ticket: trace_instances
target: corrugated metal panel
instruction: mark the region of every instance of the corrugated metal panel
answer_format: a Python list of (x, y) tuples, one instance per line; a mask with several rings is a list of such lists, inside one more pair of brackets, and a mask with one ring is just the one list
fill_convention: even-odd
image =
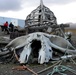
[(11, 22), (16, 26), (20, 25), (18, 26), (23, 27), (24, 27), (25, 23), (25, 20), (12, 18), (2, 17), (0, 17), (0, 25), (3, 25), (7, 20), (10, 25), (10, 21)]

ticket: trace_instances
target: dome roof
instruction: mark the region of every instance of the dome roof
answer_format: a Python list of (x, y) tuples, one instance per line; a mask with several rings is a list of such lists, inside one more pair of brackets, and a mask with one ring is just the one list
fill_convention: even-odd
[(26, 24), (29, 25), (34, 25), (43, 24), (47, 24), (54, 25), (52, 24), (56, 25), (57, 23), (56, 18), (54, 14), (49, 8), (44, 5), (43, 4), (42, 0), (41, 0), (40, 5), (34, 10), (26, 17)]

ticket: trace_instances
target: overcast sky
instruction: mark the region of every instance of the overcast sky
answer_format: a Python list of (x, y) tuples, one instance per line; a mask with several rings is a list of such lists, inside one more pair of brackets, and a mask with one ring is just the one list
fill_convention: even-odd
[[(40, 2), (40, 0), (0, 0), (0, 16), (4, 17), (8, 17), (15, 18), (24, 19), (25, 20), (27, 15), (31, 13), (31, 11), (35, 9), (39, 6)], [(63, 23), (71, 22), (76, 23), (76, 0), (43, 0), (43, 3), (46, 7), (50, 8), (51, 11), (53, 11), (57, 19), (58, 24)]]

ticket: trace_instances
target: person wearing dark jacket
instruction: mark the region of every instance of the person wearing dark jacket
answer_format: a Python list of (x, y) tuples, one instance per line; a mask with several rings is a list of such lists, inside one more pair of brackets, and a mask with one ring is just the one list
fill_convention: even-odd
[(9, 25), (10, 31), (13, 32), (14, 30), (14, 24), (13, 26), (12, 21)]

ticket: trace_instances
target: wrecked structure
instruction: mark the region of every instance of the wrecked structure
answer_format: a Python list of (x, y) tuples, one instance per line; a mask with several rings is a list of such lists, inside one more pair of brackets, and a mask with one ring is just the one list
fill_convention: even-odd
[[(13, 40), (2, 49), (0, 50), (0, 54), (1, 58), (0, 56), (1, 59), (11, 57), (13, 53), (17, 59), (18, 58), (19, 63), (28, 63), (30, 59), (32, 62), (32, 58), (36, 58), (38, 62), (38, 63), (42, 64), (50, 61), (51, 58), (53, 61), (53, 54), (58, 51), (59, 52), (63, 55), (65, 52), (68, 53), (73, 54), (71, 53), (76, 53), (76, 50), (67, 39), (64, 33), (64, 27), (68, 27), (68, 25), (62, 25), (64, 24), (58, 25), (57, 22), (56, 18), (53, 12), (43, 4), (42, 0), (41, 1), (40, 6), (36, 7), (38, 8), (36, 9), (30, 13), (27, 17), (25, 23), (26, 21), (25, 31), (26, 29), (26, 34), (29, 34), (27, 35), (26, 35), (16, 38)], [(53, 34), (55, 35), (48, 34), (48, 30), (50, 29), (49, 33), (54, 32)], [(57, 49), (54, 53), (53, 49), (54, 50)], [(42, 33), (43, 32), (45, 33)]]
[(41, 0), (40, 5), (34, 10), (26, 17), (26, 21), (25, 22), (27, 27), (28, 25), (30, 32), (42, 31), (43, 33), (44, 29), (46, 32), (48, 28), (52, 26), (57, 25), (57, 21), (55, 16), (53, 12), (47, 7), (43, 4), (42, 0)]
[[(51, 72), (46, 75), (54, 75), (52, 74), (57, 73), (65, 75), (67, 75), (63, 73), (67, 70), (71, 72), (76, 75), (76, 74), (75, 70), (71, 69), (68, 65), (68, 67), (66, 66), (60, 65), (65, 62), (65, 64), (67, 59), (71, 60), (76, 66), (76, 64), (73, 59), (76, 57), (76, 50), (73, 46), (67, 39), (67, 37), (64, 32), (64, 27), (68, 27), (68, 25), (63, 25), (65, 24), (58, 25), (56, 19), (56, 18), (53, 12), (48, 8), (44, 6), (42, 0), (41, 1), (40, 6), (36, 7), (38, 8), (36, 9), (29, 14), (26, 19), (26, 25), (24, 30), (22, 30), (22, 34), (25, 30), (27, 35), (21, 36), (14, 39), (4, 47), (2, 48), (0, 48), (0, 63), (5, 63), (13, 61), (18, 62), (23, 65), (21, 66), (15, 67), (12, 69), (19, 70), (17, 71), (22, 70), (26, 70), (26, 69), (31, 72), (35, 75), (37, 75), (43, 72), (44, 72), (44, 74), (40, 74), (43, 75), (45, 75), (45, 71), (53, 67), (54, 67), (52, 72)], [(50, 66), (46, 68), (44, 68), (41, 66), (43, 68), (42, 70), (39, 68), (40, 71), (38, 73), (37, 71), (35, 72), (31, 69), (29, 69), (27, 65), (25, 66), (24, 64), (34, 63), (34, 61), (35, 61), (40, 64), (49, 63), (50, 61), (51, 66)], [(36, 68), (35, 65), (33, 68), (35, 67), (35, 70), (38, 66), (36, 64)], [(55, 60), (52, 64), (52, 61), (51, 60)], [(70, 73), (68, 74), (70, 75)], [(28, 75), (30, 75), (29, 73)], [(51, 34), (48, 34), (49, 33)]]
[[(71, 54), (71, 55), (76, 53), (76, 49), (73, 47), (69, 41), (62, 37), (54, 35), (50, 35), (46, 33), (38, 32), (34, 32), (36, 33), (31, 33), (31, 34), (19, 37), (13, 40), (8, 44), (6, 45), (2, 51), (1, 53), (0, 51), (0, 57), (4, 58), (2, 57), (8, 57), (12, 54), (14, 53), (14, 55), (17, 55), (18, 60), (21, 64), (24, 63), (32, 62), (33, 59), (36, 58), (38, 62), (38, 63), (43, 64), (43, 63), (51, 61), (50, 60), (50, 59), (54, 60), (53, 55), (55, 52), (58, 52), (62, 54), (61, 56), (64, 55), (65, 52), (69, 54)], [(60, 54), (58, 57), (60, 58)]]
[[(29, 34), (27, 33), (38, 32), (44, 32), (49, 33), (53, 32), (56, 33), (56, 31), (60, 31), (60, 32), (63, 36), (62, 32), (63, 30), (64, 31), (65, 26), (66, 27), (70, 27), (69, 26), (68, 24), (62, 24), (58, 25), (57, 23), (57, 19), (53, 12), (47, 7), (44, 5), (42, 0), (40, 0), (40, 5), (27, 16), (25, 22), (26, 26), (25, 24), (26, 33)], [(61, 32), (61, 28), (62, 30)]]

